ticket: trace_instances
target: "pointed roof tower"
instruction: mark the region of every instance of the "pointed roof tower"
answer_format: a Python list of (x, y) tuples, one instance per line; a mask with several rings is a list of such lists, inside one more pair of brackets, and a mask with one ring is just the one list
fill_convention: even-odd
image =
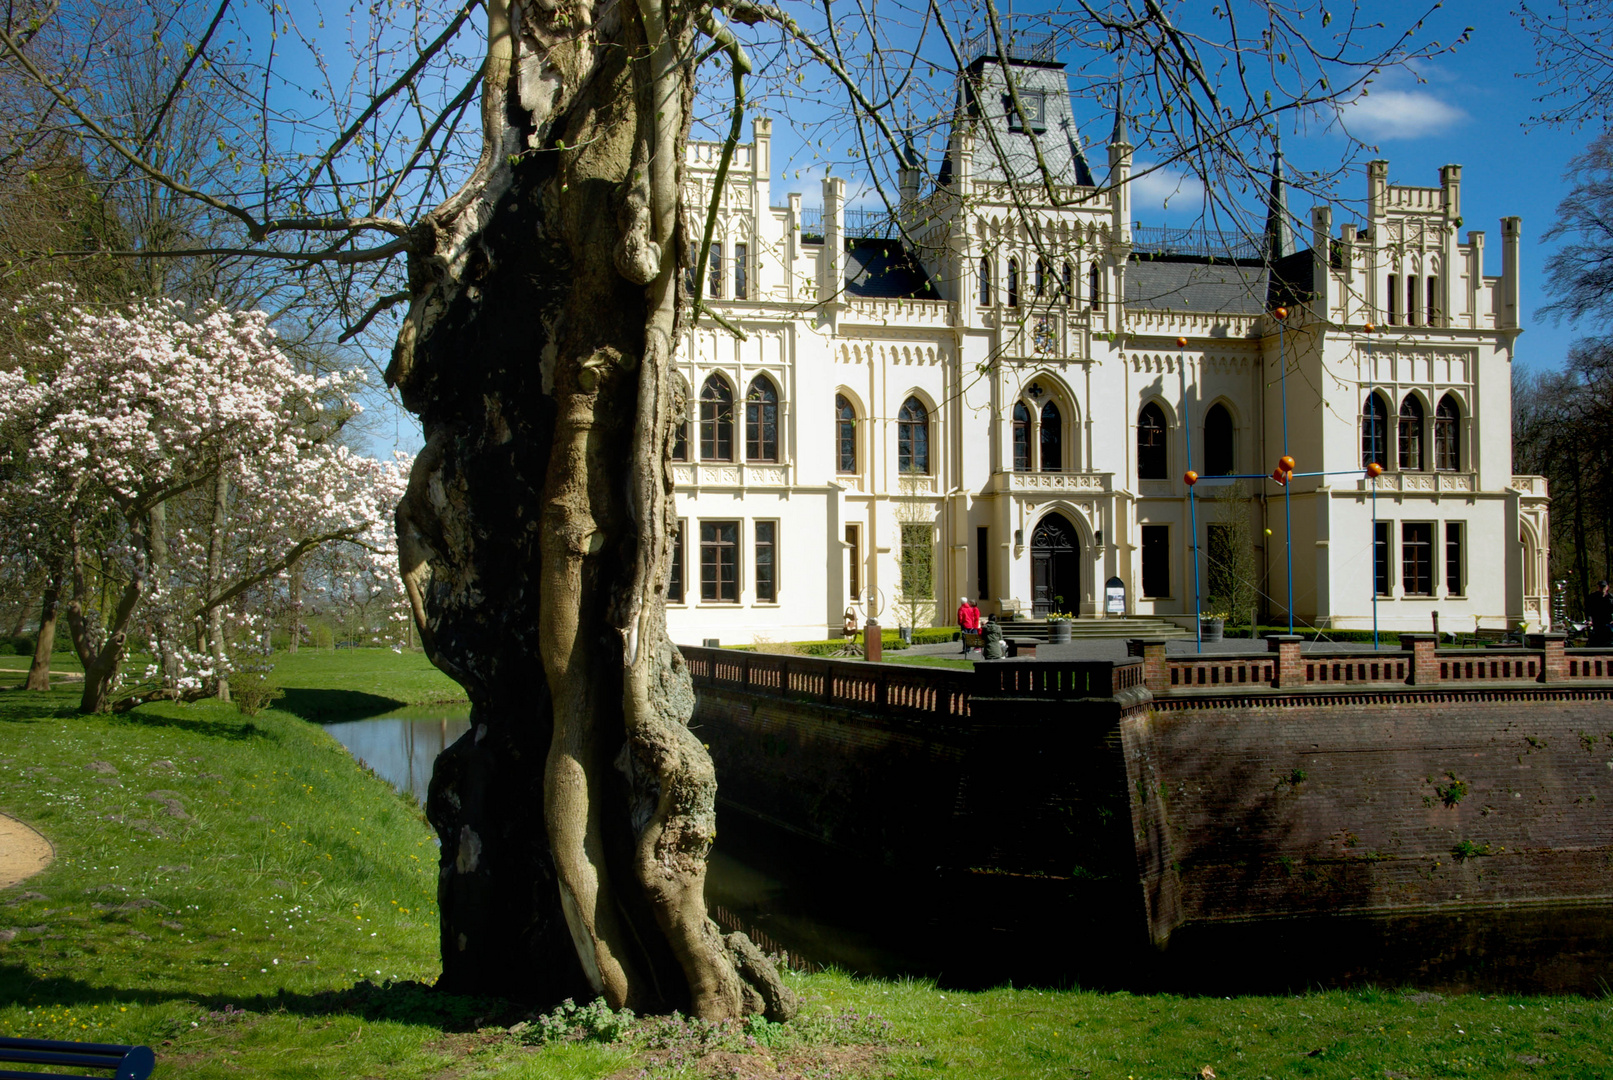
[(1264, 235), (1264, 254), (1273, 262), (1294, 253), (1295, 247), (1287, 204), (1284, 162), (1280, 142), (1280, 132), (1274, 130), (1270, 189), (1267, 205), (1268, 210)]
[(1123, 86), (1117, 88), (1114, 126), (1110, 141), (1110, 146), (1132, 147), (1129, 132), (1129, 126), (1125, 110), (1123, 92)]

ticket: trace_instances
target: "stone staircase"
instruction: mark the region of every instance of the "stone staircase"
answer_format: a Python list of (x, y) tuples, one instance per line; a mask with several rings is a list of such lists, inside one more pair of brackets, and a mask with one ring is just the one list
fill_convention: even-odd
[[(1191, 632), (1166, 619), (1149, 617), (1109, 617), (1105, 618), (1079, 618), (1071, 620), (1071, 641), (1138, 638), (1159, 639), (1177, 639), (1193, 637)], [(1020, 619), (1001, 623), (1005, 637), (1047, 641), (1050, 637), (1050, 630), (1045, 620)]]

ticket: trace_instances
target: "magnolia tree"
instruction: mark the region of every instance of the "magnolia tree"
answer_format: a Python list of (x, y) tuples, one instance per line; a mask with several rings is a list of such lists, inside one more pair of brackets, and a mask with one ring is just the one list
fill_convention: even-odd
[(264, 313), (210, 309), (192, 314), (176, 303), (152, 300), (107, 313), (66, 304), (28, 311), (51, 324), (38, 345), (38, 363), (0, 373), (0, 427), (11, 433), (12, 476), (23, 494), (61, 507), (69, 581), (65, 613), (86, 672), (82, 708), (93, 713), (112, 708), (131, 632), (148, 626), (155, 658), (150, 684), (123, 701), (228, 693), (226, 645), (233, 628), (252, 624), (246, 601), (295, 562), (323, 545), (340, 543), (361, 554), (371, 575), (388, 575), (395, 557), (390, 520), (409, 462), (364, 458), (336, 441), (340, 417), (353, 414), (355, 374), (317, 377), (303, 373), (278, 349)]

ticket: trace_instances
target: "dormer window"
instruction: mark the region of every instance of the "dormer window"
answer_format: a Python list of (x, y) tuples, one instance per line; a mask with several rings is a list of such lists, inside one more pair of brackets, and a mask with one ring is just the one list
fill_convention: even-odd
[(1011, 132), (1023, 132), (1027, 130), (1038, 133), (1046, 131), (1046, 93), (1038, 91), (1019, 90), (1018, 97), (1023, 110), (1024, 124), (1021, 123), (1020, 111), (1015, 110), (1012, 97), (1008, 94), (1003, 95), (1004, 112), (1008, 119), (1008, 127)]

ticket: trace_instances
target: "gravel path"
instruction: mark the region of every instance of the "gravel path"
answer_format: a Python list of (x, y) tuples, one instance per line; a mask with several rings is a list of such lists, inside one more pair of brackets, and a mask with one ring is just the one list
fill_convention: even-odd
[(29, 826), (14, 818), (0, 813), (0, 889), (8, 888), (30, 877), (44, 869), (53, 861), (55, 853), (53, 847), (45, 837)]

